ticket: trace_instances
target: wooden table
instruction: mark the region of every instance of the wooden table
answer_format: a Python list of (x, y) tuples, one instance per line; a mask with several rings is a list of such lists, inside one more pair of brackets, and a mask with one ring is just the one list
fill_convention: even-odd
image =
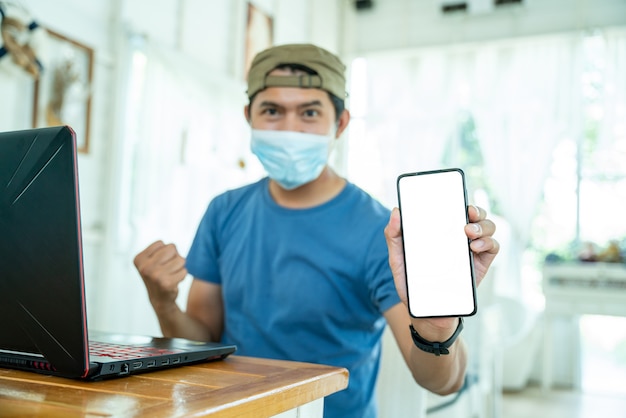
[[(324, 397), (348, 387), (348, 370), (341, 368), (305, 363), (253, 358), (232, 355), (225, 360), (95, 382), (85, 382), (14, 370), (0, 368), (0, 417), (28, 416), (63, 417), (103, 417), (107, 416), (142, 417), (199, 417), (203, 416), (220, 417), (268, 417), (283, 413), (280, 417), (297, 416), (321, 416)], [(298, 408), (310, 411), (302, 413)]]

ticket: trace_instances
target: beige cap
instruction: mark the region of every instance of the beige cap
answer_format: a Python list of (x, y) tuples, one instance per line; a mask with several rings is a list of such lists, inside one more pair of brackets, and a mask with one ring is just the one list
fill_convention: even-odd
[[(272, 47), (261, 52), (256, 55), (250, 67), (248, 74), (248, 97), (252, 97), (260, 91), (268, 87), (288, 87), (317, 88), (325, 90), (342, 99), (346, 97), (345, 82), (345, 66), (337, 56), (324, 49), (311, 44), (289, 44)], [(289, 64), (302, 65), (316, 72), (316, 75), (268, 76), (270, 72), (279, 66)]]

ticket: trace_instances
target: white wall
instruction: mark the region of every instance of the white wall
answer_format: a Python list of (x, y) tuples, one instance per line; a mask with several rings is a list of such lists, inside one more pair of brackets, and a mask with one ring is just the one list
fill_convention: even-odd
[[(568, 31), (592, 29), (596, 27), (619, 25), (626, 23), (626, 2), (621, 0), (524, 0), (521, 6), (504, 6), (484, 14), (458, 13), (445, 15), (441, 13), (441, 3), (452, 3), (444, 0), (375, 0), (373, 9), (356, 12), (354, 8), (350, 8), (349, 30), (345, 31), (345, 52), (354, 55), (375, 51), (403, 49), (431, 45), (463, 43)], [(487, 2), (473, 0), (477, 4)], [(470, 4), (472, 0), (465, 1)]]

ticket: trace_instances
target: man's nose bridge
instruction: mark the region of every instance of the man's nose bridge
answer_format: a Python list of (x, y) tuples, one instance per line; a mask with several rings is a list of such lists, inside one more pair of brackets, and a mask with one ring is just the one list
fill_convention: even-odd
[(283, 120), (283, 126), (281, 126), (282, 130), (290, 131), (294, 131), (296, 132), (300, 131), (301, 122), (298, 113), (296, 109), (290, 109), (285, 112), (285, 117)]

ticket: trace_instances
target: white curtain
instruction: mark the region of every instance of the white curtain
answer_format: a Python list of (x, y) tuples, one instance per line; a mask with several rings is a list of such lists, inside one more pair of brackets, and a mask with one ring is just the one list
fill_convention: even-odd
[(600, 141), (601, 146), (609, 148), (614, 147), (626, 153), (626, 28), (612, 28), (604, 31), (605, 45), (605, 74), (602, 110), (602, 117)]
[[(143, 51), (145, 58), (144, 86), (137, 100), (136, 141), (129, 187), (133, 190), (130, 206), (128, 210), (133, 228), (133, 242), (141, 246), (159, 238), (179, 243), (182, 252), (186, 253), (198, 223), (210, 199), (218, 192), (245, 182), (249, 176), (250, 168), (248, 163), (255, 163), (248, 150), (248, 129), (242, 112), (245, 101), (245, 86), (232, 80), (217, 80), (202, 76), (195, 68), (196, 64), (170, 50), (164, 50), (148, 45)], [(243, 169), (239, 161), (243, 161), (248, 165)]]
[(442, 154), (447, 141), (457, 130), (460, 116), (469, 112), (474, 118), (488, 176), (494, 196), (500, 204), (502, 222), (510, 234), (500, 237), (505, 245), (498, 261), (496, 292), (519, 298), (522, 253), (528, 241), (530, 226), (541, 196), (542, 187), (551, 159), (551, 151), (559, 140), (579, 133), (580, 97), (579, 33), (484, 43), (431, 48), (366, 56), (367, 81), (359, 85), (353, 84), (352, 89), (367, 89), (367, 95), (359, 92), (352, 105), (358, 109), (350, 134), (348, 172), (351, 178), (390, 206), (396, 205), (395, 179), (399, 173), (440, 167)]
[(392, 54), (366, 58), (365, 81), (358, 84), (352, 83), (350, 106), (354, 113), (348, 140), (348, 176), (390, 207), (397, 205), (395, 182), (398, 174), (437, 167), (444, 149), (445, 139), (456, 129), (455, 118), (456, 97), (446, 73), (447, 53), (435, 50), (406, 55)]
[[(262, 168), (249, 150), (249, 131), (242, 110), (246, 102), (244, 80), (211, 74), (196, 62), (178, 52), (153, 45), (147, 40), (132, 38), (128, 88), (124, 98), (124, 125), (121, 152), (115, 168), (120, 171), (115, 200), (115, 217), (110, 227), (112, 244), (105, 257), (107, 272), (100, 289), (106, 289), (104, 296), (109, 299), (115, 298), (122, 309), (99, 316), (98, 329), (158, 335), (160, 330), (148, 300), (146, 290), (132, 262), (136, 254), (157, 239), (176, 244), (180, 254), (186, 255), (200, 220), (211, 198), (227, 189), (241, 185), (261, 176)], [(190, 282), (188, 278), (181, 286), (178, 302), (184, 308)]]
[(548, 174), (554, 148), (563, 138), (575, 139), (582, 134), (582, 120), (580, 47), (582, 39), (578, 34), (519, 41), (512, 45), (495, 45), (482, 49), (478, 56), (476, 70), (476, 101), (472, 105), (478, 130), (478, 135), (485, 160), (486, 172), (492, 184), (494, 194), (501, 207), (502, 215), (510, 226), (510, 237), (500, 256), (507, 262), (500, 264), (500, 277), (495, 289), (508, 296), (519, 297), (523, 252), (529, 241), (532, 222), (541, 199), (544, 182)]

